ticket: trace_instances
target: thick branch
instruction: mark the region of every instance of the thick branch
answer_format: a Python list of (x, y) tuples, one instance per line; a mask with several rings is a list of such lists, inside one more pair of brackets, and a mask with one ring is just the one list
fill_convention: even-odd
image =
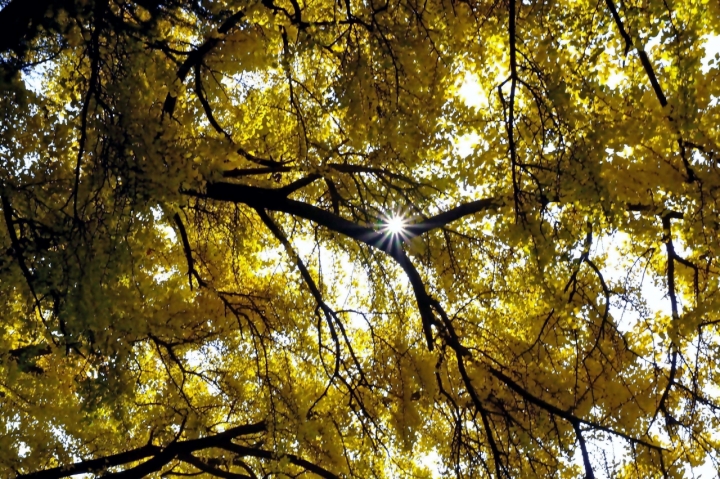
[(39, 310), (40, 308), (40, 301), (34, 287), (33, 276), (25, 261), (22, 247), (14, 227), (14, 222), (12, 216), (12, 207), (8, 199), (5, 195), (0, 196), (0, 200), (9, 237), (11, 242), (13, 255), (17, 261), (29, 287), (31, 293)]
[(90, 473), (104, 470), (110, 467), (118, 466), (150, 457), (161, 451), (160, 447), (149, 444), (148, 445), (129, 451), (113, 455), (91, 460), (83, 461), (67, 466), (62, 466), (49, 469), (28, 474), (18, 475), (15, 479), (55, 479), (80, 474)]
[(180, 233), (182, 243), (188, 266), (188, 276), (190, 289), (192, 289), (192, 277), (195, 277), (201, 287), (206, 285), (205, 281), (200, 277), (194, 266), (194, 262), (191, 248), (186, 230), (179, 214), (177, 212), (173, 217), (173, 218)]
[[(397, 239), (364, 226), (358, 225), (339, 216), (306, 203), (290, 199), (283, 195), (286, 191), (261, 188), (231, 183), (220, 182), (209, 184), (205, 194), (196, 195), (217, 200), (245, 204), (258, 210), (264, 209), (286, 213), (312, 221), (333, 231), (337, 232), (385, 252), (396, 260), (408, 277), (413, 288), (422, 320), (424, 332), (429, 349), (433, 350), (433, 344), (431, 326), (435, 321), (432, 311), (432, 303), (419, 273), (400, 246)], [(485, 199), (467, 203), (432, 217), (418, 224), (407, 227), (406, 238), (413, 237), (443, 226), (453, 221), (472, 214), (497, 207), (499, 203), (494, 199)]]
[(206, 463), (202, 460), (190, 454), (179, 456), (179, 459), (192, 465), (201, 471), (223, 479), (252, 479), (252, 477), (244, 474), (241, 474), (225, 471), (212, 466)]
[(481, 211), (494, 210), (500, 208), (504, 203), (494, 198), (486, 198), (462, 204), (442, 213), (436, 215), (416, 224), (409, 225), (405, 228), (411, 237), (418, 236), (435, 229), (441, 228), (449, 224), (466, 216), (472, 215)]
[(586, 445), (586, 443), (582, 433), (582, 431), (578, 422), (574, 422), (573, 427), (577, 437), (579, 445), (580, 445), (583, 462), (586, 473), (586, 479), (594, 479), (594, 473)]
[(660, 85), (651, 63), (645, 51), (640, 47), (634, 45), (631, 35), (626, 30), (615, 5), (613, 0), (606, 0), (606, 4), (621, 35), (625, 43), (625, 55), (634, 47), (640, 58), (641, 63), (649, 79), (653, 89), (661, 105), (665, 107), (668, 103)]
[(339, 479), (339, 477), (331, 472), (319, 466), (301, 458), (293, 454), (276, 455), (270, 451), (238, 445), (233, 443), (227, 443), (220, 447), (241, 456), (246, 456), (259, 458), (280, 460), (285, 459), (292, 464), (306, 469), (325, 479)]
[(148, 461), (125, 471), (103, 475), (103, 477), (124, 478), (138, 478), (159, 470), (180, 454), (189, 454), (196, 451), (213, 447), (222, 447), (232, 439), (243, 436), (265, 432), (268, 428), (264, 421), (258, 423), (238, 426), (214, 435), (198, 439), (174, 442), (164, 448), (149, 444), (133, 450), (105, 457), (83, 461), (74, 464), (52, 468), (32, 473), (19, 475), (14, 479), (58, 479), (79, 474), (105, 471), (109, 468), (141, 460), (150, 457)]
[[(178, 70), (177, 77), (181, 83), (183, 83), (191, 69), (197, 65), (201, 64), (205, 56), (221, 43), (224, 41), (224, 36), (232, 30), (240, 21), (244, 16), (244, 11), (238, 11), (227, 19), (216, 31), (222, 36), (211, 37), (189, 54)], [(163, 113), (172, 117), (175, 109), (177, 98), (168, 92), (163, 107)]]
[[(204, 198), (245, 204), (253, 208), (282, 212), (312, 221), (329, 229), (386, 252), (390, 242), (387, 235), (376, 231), (372, 228), (356, 224), (337, 215), (303, 202), (290, 199), (285, 196), (296, 188), (277, 190), (224, 182), (209, 183), (205, 193), (188, 193)], [(500, 207), (503, 203), (493, 198), (488, 198), (463, 204), (413, 225), (406, 226), (405, 240), (442, 227), (466, 216)]]
[[(634, 44), (632, 38), (625, 28), (613, 0), (606, 0), (606, 4), (621, 35), (625, 43), (625, 55), (634, 47), (660, 105), (664, 108), (668, 105), (667, 98), (664, 93), (649, 58), (647, 54), (642, 47)], [(700, 180), (691, 166), (686, 153), (686, 147), (690, 147), (694, 148), (698, 145), (685, 141), (672, 115), (668, 114), (667, 119), (675, 129), (675, 132), (678, 136), (677, 141), (682, 162), (687, 174), (687, 182), (692, 183)]]

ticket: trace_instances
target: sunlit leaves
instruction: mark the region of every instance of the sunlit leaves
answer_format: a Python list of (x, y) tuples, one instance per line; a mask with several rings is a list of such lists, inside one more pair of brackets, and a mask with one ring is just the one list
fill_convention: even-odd
[[(626, 477), (676, 476), (717, 458), (718, 255), (718, 65), (703, 56), (709, 38), (717, 38), (718, 12), (714, 2), (615, 2), (269, 1), (132, 2), (69, 2), (15, 52), (28, 67), (21, 77), (7, 61), (0, 132), (0, 195), (3, 199), (0, 271), (0, 474), (22, 474), (123, 452), (216, 438), (235, 427), (262, 423), (255, 432), (161, 460), (157, 473), (289, 475), (310, 472), (326, 477), (423, 477), (435, 474), (463, 477), (575, 477), (584, 474)], [(109, 472), (153, 462), (139, 457)], [(32, 62), (53, 58), (33, 71)], [(226, 196), (213, 195), (222, 181)]]

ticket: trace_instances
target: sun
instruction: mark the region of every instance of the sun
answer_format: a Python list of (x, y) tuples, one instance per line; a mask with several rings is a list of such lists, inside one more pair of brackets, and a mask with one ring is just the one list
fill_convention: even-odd
[(387, 234), (394, 236), (402, 235), (405, 231), (407, 226), (407, 221), (402, 215), (394, 214), (386, 218), (382, 227), (382, 230)]

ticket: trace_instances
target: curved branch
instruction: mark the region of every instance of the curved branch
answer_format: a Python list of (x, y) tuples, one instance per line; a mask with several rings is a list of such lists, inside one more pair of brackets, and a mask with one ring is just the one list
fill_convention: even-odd
[[(329, 229), (386, 252), (391, 244), (387, 235), (369, 227), (360, 225), (317, 207), (300, 201), (290, 199), (285, 196), (296, 189), (271, 189), (226, 182), (208, 183), (205, 193), (192, 192), (188, 191), (187, 194), (208, 199), (245, 204), (253, 208), (282, 212), (312, 221)], [(461, 218), (481, 212), (499, 208), (503, 203), (494, 197), (465, 203), (413, 225), (407, 226), (404, 241), (442, 227)]]
[(303, 468), (325, 479), (339, 479), (339, 477), (326, 469), (292, 454), (287, 454), (277, 455), (269, 451), (262, 449), (243, 446), (229, 442), (219, 447), (228, 451), (233, 452), (240, 456), (247, 457), (253, 457), (278, 460), (286, 459), (290, 463)]
[(35, 289), (33, 275), (26, 263), (24, 255), (24, 250), (21, 244), (14, 226), (13, 215), (13, 209), (6, 195), (0, 195), (0, 203), (2, 206), (3, 214), (11, 245), (12, 256), (14, 256), (18, 264), (25, 279), (31, 294), (34, 300), (36, 309), (45, 323), (44, 315), (42, 314), (41, 301)]
[(199, 458), (196, 457), (191, 454), (178, 456), (180, 460), (192, 465), (201, 471), (223, 479), (252, 479), (252, 477), (248, 475), (229, 472), (219, 469), (208, 464)]
[[(191, 69), (196, 66), (201, 64), (205, 56), (225, 40), (225, 35), (231, 31), (242, 19), (245, 15), (244, 11), (238, 11), (227, 19), (216, 31), (222, 36), (211, 37), (207, 40), (189, 54), (178, 70), (177, 77), (181, 83), (183, 83)], [(177, 98), (168, 92), (163, 107), (163, 115), (166, 114), (172, 118), (175, 109)]]
[[(625, 55), (634, 48), (638, 55), (644, 70), (649, 80), (660, 105), (664, 108), (669, 104), (648, 56), (642, 47), (634, 44), (631, 36), (625, 28), (613, 0), (605, 0), (621, 36), (625, 43)], [(691, 166), (686, 154), (686, 147), (697, 148), (698, 145), (685, 140), (676, 123), (671, 113), (668, 113), (666, 117), (671, 124), (675, 129), (680, 154), (687, 176), (687, 183), (699, 182), (700, 180)]]
[[(312, 221), (333, 231), (337, 232), (389, 254), (405, 272), (409, 279), (414, 292), (422, 320), (424, 332), (429, 349), (433, 351), (433, 343), (431, 325), (435, 323), (431, 299), (427, 293), (420, 274), (397, 242), (402, 240), (357, 224), (331, 213), (309, 204), (287, 198), (283, 189), (276, 190), (224, 182), (209, 183), (205, 194), (189, 193), (204, 198), (245, 204), (257, 210), (267, 210), (283, 212)], [(500, 204), (497, 200), (490, 198), (462, 204), (443, 213), (434, 216), (420, 223), (407, 227), (406, 240), (445, 225), (460, 218), (482, 211), (497, 208)]]
[(27, 474), (17, 475), (15, 479), (58, 479), (78, 474), (102, 472), (110, 468), (149, 458), (146, 462), (127, 470), (115, 473), (106, 474), (102, 477), (123, 478), (127, 477), (138, 478), (157, 471), (179, 455), (186, 455), (199, 450), (215, 447), (221, 447), (235, 438), (265, 432), (268, 424), (262, 421), (257, 423), (238, 426), (212, 436), (196, 439), (172, 442), (164, 448), (150, 444), (126, 452), (84, 461)]
[(660, 452), (667, 450), (662, 447), (634, 437), (606, 426), (590, 421), (588, 421), (576, 416), (570, 412), (559, 408), (532, 394), (509, 377), (503, 373), (489, 366), (488, 371), (495, 377), (526, 400), (553, 415), (566, 420), (572, 424), (584, 424), (594, 429), (608, 433), (622, 438), (634, 444), (638, 444)]

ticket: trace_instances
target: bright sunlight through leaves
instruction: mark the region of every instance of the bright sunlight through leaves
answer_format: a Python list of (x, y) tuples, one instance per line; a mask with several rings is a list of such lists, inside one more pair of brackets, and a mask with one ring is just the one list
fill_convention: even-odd
[(404, 234), (406, 229), (407, 223), (406, 219), (401, 215), (397, 213), (393, 213), (392, 215), (387, 217), (383, 222), (381, 229), (387, 233), (391, 235), (396, 236)]

